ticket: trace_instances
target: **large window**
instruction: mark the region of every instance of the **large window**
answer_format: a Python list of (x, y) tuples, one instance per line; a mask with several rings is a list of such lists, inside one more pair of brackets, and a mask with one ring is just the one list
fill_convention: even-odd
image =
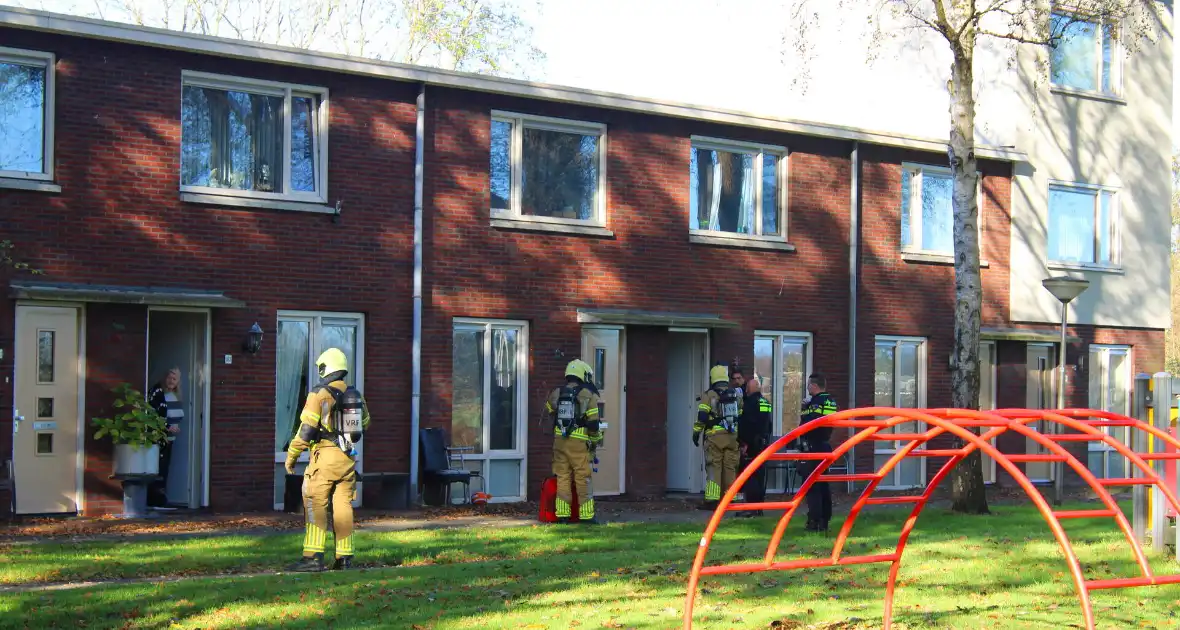
[(52, 180), (53, 166), (53, 152), (54, 54), (0, 47), (0, 178), (14, 178)]
[[(877, 336), (875, 343), (874, 405), (882, 407), (913, 408), (924, 408), (926, 395), (926, 340), (919, 338)], [(888, 474), (879, 487), (883, 489), (903, 489), (925, 485), (925, 471), (924, 458), (906, 458)], [(892, 456), (908, 442), (896, 441), (874, 441), (875, 469), (879, 470)], [(924, 424), (915, 421), (898, 424), (890, 432), (911, 434), (927, 430)]]
[[(759, 379), (763, 396), (771, 402), (774, 412), (772, 432), (774, 436), (781, 436), (796, 428), (799, 424), (803, 398), (806, 394), (806, 380), (812, 369), (812, 338), (810, 333), (757, 331), (755, 335), (754, 349), (755, 361), (753, 374), (748, 376)], [(768, 481), (768, 488), (773, 492), (782, 492), (785, 486), (785, 470), (776, 470)]]
[[(1132, 385), (1130, 348), (1126, 346), (1091, 345), (1089, 353), (1089, 408), (1126, 415), (1130, 413), (1130, 394)], [(1127, 460), (1110, 446), (1100, 442), (1088, 442), (1088, 468), (1098, 478), (1124, 478), (1130, 476)], [(1130, 435), (1128, 427), (1101, 427), (1104, 431), (1119, 441), (1129, 446)]]
[[(345, 379), (348, 384), (355, 386), (364, 393), (364, 317), (359, 314), (293, 311), (280, 311), (278, 315), (276, 342), (275, 463), (275, 508), (281, 510), (285, 485), (284, 463), (289, 442), (296, 435), (300, 422), (299, 418), (308, 393), (320, 381), (314, 360), (324, 351), (335, 346), (344, 352), (348, 360), (349, 372)], [(295, 470), (301, 474), (308, 462), (309, 454), (304, 451)], [(358, 444), (358, 470), (363, 470), (363, 453), (364, 441)]]
[(183, 76), (182, 115), (181, 187), (188, 192), (314, 202), (326, 202), (327, 112), (327, 89), (187, 72)]
[(785, 238), (786, 218), (786, 148), (699, 137), (693, 137), (690, 162), (690, 229), (694, 232), (731, 236), (735, 235)]
[(605, 223), (604, 175), (605, 171), (605, 125), (499, 112), (493, 112), (491, 124), (490, 180), (492, 217), (558, 223), (575, 223), (600, 226)]
[(1116, 95), (1120, 89), (1118, 30), (1114, 24), (1086, 20), (1060, 13), (1054, 13), (1052, 17), (1052, 32), (1060, 35), (1060, 40), (1050, 48), (1050, 75), (1052, 85), (1078, 90)]
[[(901, 202), (901, 249), (906, 252), (936, 254), (949, 256), (954, 254), (953, 175), (951, 169), (947, 167), (907, 163), (902, 165)], [(979, 201), (978, 226), (982, 236), (983, 216), (982, 181), (982, 174), (978, 173), (977, 197)]]
[(527, 323), (514, 321), (454, 319), (452, 338), (452, 397), (451, 446), (472, 448), (462, 455), (470, 468), (481, 472), (493, 501), (520, 501), (526, 496), (527, 361), (528, 357)]
[(1049, 193), (1048, 259), (1053, 262), (1106, 266), (1116, 266), (1118, 262), (1118, 210), (1116, 193), (1111, 188), (1078, 184), (1055, 184), (1050, 184)]

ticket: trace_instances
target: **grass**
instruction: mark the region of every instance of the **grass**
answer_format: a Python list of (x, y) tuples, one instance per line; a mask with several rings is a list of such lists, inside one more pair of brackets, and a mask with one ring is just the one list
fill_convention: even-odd
[[(144, 581), (58, 591), (15, 593), (0, 595), (0, 628), (432, 628), (679, 628), (688, 569), (703, 527), (699, 524), (614, 524), (595, 528), (531, 527), (358, 534), (358, 559), (372, 566), (404, 559), (403, 566), (341, 573), (196, 578), (177, 582)], [(894, 615), (896, 628), (1077, 628), (1083, 619), (1061, 553), (1041, 518), (1032, 508), (1001, 506), (991, 516), (967, 517), (929, 508), (911, 538), (902, 567)], [(0, 549), (0, 581), (10, 585), (64, 580), (191, 576), (280, 569), (298, 555), (299, 534), (141, 542), (19, 545)], [(880, 628), (886, 565), (864, 566), (704, 578), (696, 615), (696, 628), (754, 628), (781, 621), (781, 627)], [(1092, 598), (1099, 628), (1180, 628), (1180, 585), (1096, 592)], [(1090, 579), (1132, 575), (1135, 567), (1125, 541), (1108, 518), (1064, 522)], [(763, 554), (773, 518), (726, 521), (711, 548), (708, 564), (752, 561)], [(907, 511), (881, 507), (862, 515), (846, 554), (890, 553)], [(803, 532), (798, 522), (789, 529), (778, 557), (785, 559), (829, 554), (832, 539)], [(1166, 557), (1150, 558), (1157, 574), (1180, 572)]]

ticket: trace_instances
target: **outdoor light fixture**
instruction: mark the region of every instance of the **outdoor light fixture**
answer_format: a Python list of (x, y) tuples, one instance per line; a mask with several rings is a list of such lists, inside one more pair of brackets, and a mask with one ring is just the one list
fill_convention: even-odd
[(262, 343), (263, 331), (256, 321), (250, 329), (247, 338), (243, 343), (243, 349), (248, 353), (255, 354), (260, 350)]
[[(1058, 364), (1057, 395), (1057, 409), (1065, 409), (1065, 380), (1066, 348), (1066, 334), (1069, 303), (1082, 294), (1089, 287), (1089, 281), (1084, 279), (1077, 279), (1066, 276), (1057, 276), (1044, 279), (1041, 284), (1061, 303), (1061, 331)], [(1054, 505), (1062, 504), (1064, 462), (1059, 461), (1054, 463)], [(1062, 431), (1061, 425), (1054, 423), (1053, 433), (1058, 433)]]

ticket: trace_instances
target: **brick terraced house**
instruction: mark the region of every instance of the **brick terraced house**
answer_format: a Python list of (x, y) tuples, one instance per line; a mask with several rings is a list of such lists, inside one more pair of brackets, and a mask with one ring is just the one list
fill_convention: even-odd
[[(606, 399), (609, 428), (594, 483), (596, 494), (643, 498), (704, 489), (703, 456), (690, 442), (695, 395), (706, 387), (708, 365), (736, 360), (763, 379), (779, 433), (794, 426), (807, 373), (823, 372), (840, 405), (948, 406), (954, 272), (944, 246), (950, 207), (943, 141), (332, 55), (26, 10), (0, 8), (0, 193), (1, 232), (42, 275), (7, 270), (0, 319), (1, 387), (0, 450), (12, 481), (0, 504), (20, 514), (119, 512), (123, 503), (109, 442), (93, 440), (89, 419), (109, 412), (116, 384), (148, 388), (171, 366), (181, 366), (185, 419), (170, 469), (167, 498), (177, 507), (264, 511), (283, 508), (283, 452), (321, 349), (338, 345), (348, 354), (375, 418), (359, 456), (364, 471), (418, 473), (417, 428), (443, 426), (497, 501), (534, 500), (550, 467), (551, 430), (538, 422), (545, 393), (561, 381), (565, 362), (580, 356), (594, 367)], [(1014, 180), (1031, 160), (1020, 148), (980, 146), (985, 406), (1052, 405), (1053, 319), (1017, 318), (1016, 276), (1041, 271), (1012, 265), (1025, 233), (1014, 228)], [(1117, 363), (1125, 373), (1163, 369), (1163, 327), (1082, 324), (1071, 328), (1068, 393), (1071, 404), (1084, 405), (1108, 382), (1094, 379)], [(1167, 212), (1146, 205), (1119, 233), (1126, 244), (1140, 231), (1166, 231)], [(849, 467), (862, 471), (890, 453), (888, 442), (858, 449)], [(936, 468), (899, 469), (884, 487), (921, 486)], [(255, 323), (263, 333), (261, 346), (246, 344)], [(1131, 283), (1140, 270), (1126, 267), (1118, 281)]]

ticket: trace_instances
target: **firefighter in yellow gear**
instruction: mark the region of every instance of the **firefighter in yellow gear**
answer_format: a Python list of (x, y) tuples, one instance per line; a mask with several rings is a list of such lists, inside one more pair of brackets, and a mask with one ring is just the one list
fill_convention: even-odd
[(575, 359), (568, 364), (565, 372), (566, 384), (553, 390), (548, 397), (545, 407), (546, 416), (554, 423), (554, 438), (552, 468), (557, 479), (556, 516), (559, 522), (569, 522), (572, 515), (573, 490), (577, 488), (579, 523), (594, 524), (598, 522), (596, 518), (591, 479), (591, 460), (597, 447), (603, 440), (602, 422), (603, 406), (590, 366), (580, 359)]
[(331, 347), (316, 359), (320, 379), (318, 385), (309, 393), (300, 416), (300, 426), (288, 449), (285, 466), (288, 474), (293, 474), (296, 462), (303, 451), (310, 448), (310, 462), (304, 473), (303, 491), (306, 525), (302, 560), (290, 568), (295, 571), (323, 571), (328, 526), (329, 510), (332, 515), (336, 560), (331, 569), (349, 569), (354, 554), (353, 539), (353, 512), (351, 502), (355, 499), (356, 479), (356, 455), (355, 444), (369, 425), (370, 417), (364, 399), (356, 389), (346, 384), (347, 358), (341, 350)]
[(717, 364), (710, 369), (711, 388), (697, 397), (698, 408), (696, 421), (693, 426), (693, 443), (699, 447), (702, 433), (705, 441), (706, 478), (705, 499), (699, 509), (715, 510), (722, 494), (736, 479), (740, 453), (737, 435), (738, 420), (744, 404), (738, 390), (730, 386), (729, 368), (722, 364)]

